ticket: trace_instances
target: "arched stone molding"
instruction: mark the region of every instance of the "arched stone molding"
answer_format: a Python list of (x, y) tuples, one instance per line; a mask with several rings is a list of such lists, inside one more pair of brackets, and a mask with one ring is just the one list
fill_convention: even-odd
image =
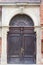
[[(20, 10), (21, 12), (21, 9), (20, 8), (16, 8), (12, 7), (13, 8), (9, 7), (3, 7), (2, 12), (2, 26), (9, 26), (10, 21), (12, 18), (14, 16), (18, 14), (21, 14)], [(7, 32), (9, 31), (9, 27), (5, 28), (2, 28), (2, 56), (1, 60), (2, 64), (7, 64)], [(26, 14), (32, 18), (34, 23), (34, 26), (40, 26), (40, 19), (39, 14), (40, 16), (39, 9), (39, 8), (34, 9), (36, 8), (24, 8), (23, 11), (24, 14)], [(36, 36), (36, 46), (37, 54), (37, 58), (36, 62), (37, 64), (40, 63), (41, 57), (41, 36), (40, 38), (41, 33), (40, 28), (35, 28)], [(38, 14), (37, 16), (37, 12), (38, 10)], [(39, 34), (39, 32), (40, 32), (40, 33)]]
[[(2, 20), (5, 19), (5, 21), (4, 22), (2, 22), (2, 26), (9, 26), (9, 23), (12, 17), (18, 14), (21, 14), (21, 8), (19, 7), (17, 8), (12, 7), (13, 8), (3, 7), (2, 12), (4, 12), (2, 16), (3, 17)], [(30, 7), (27, 7), (27, 8), (23, 7), (23, 12), (22, 12), (23, 15), (23, 13), (26, 14), (31, 17), (34, 22), (34, 26), (39, 26), (40, 25), (39, 15), (41, 14), (39, 13), (39, 8), (36, 7), (36, 8), (35, 7), (32, 7), (30, 8)], [(5, 17), (4, 15), (6, 15)], [(38, 16), (37, 13), (38, 13)], [(5, 11), (5, 12), (4, 11)], [(6, 20), (7, 19), (7, 20)], [(4, 23), (5, 22), (5, 23)], [(6, 23), (7, 22), (7, 23)]]

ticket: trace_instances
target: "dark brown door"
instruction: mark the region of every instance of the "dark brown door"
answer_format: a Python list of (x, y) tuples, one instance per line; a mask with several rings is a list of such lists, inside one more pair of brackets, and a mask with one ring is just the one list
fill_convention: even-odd
[(7, 51), (7, 56), (8, 60), (12, 58), (20, 58), (18, 59), (24, 58), (22, 59), (27, 58), (37, 59), (36, 58), (36, 33), (34, 31), (34, 24), (32, 19), (28, 16), (24, 14), (19, 14), (15, 16), (11, 19), (11, 20), (9, 24), (10, 28), (9, 26), (9, 31), (7, 35), (7, 48), (8, 46)]
[(35, 43), (36, 45), (35, 38), (35, 32), (31, 29), (33, 28), (23, 27), (14, 27), (16, 28), (12, 28), (11, 27), (12, 31), (9, 31), (8, 34), (8, 56), (11, 57), (21, 57), (19, 56), (23, 57), (22, 56), (25, 58), (26, 57), (33, 57), (34, 56), (34, 52), (36, 52), (35, 49)]

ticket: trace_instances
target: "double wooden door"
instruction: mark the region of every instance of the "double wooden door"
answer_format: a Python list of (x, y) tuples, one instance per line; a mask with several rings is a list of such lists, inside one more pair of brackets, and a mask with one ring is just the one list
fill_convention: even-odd
[(33, 29), (34, 28), (24, 27), (13, 27), (15, 28), (10, 28), (10, 32), (9, 30), (7, 38), (8, 45), (7, 43), (8, 47), (8, 51), (7, 49), (8, 53), (8, 57), (17, 57), (21, 58), (22, 56), (22, 58), (29, 57), (34, 57), (34, 52), (36, 55), (36, 35)]

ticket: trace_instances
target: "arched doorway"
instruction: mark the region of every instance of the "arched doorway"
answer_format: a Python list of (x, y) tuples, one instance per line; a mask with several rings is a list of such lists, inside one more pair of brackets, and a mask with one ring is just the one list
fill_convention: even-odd
[[(9, 26), (9, 31), (7, 35), (7, 58), (9, 64), (10, 62), (15, 63), (36, 63), (36, 33), (34, 31), (34, 24), (32, 19), (28, 16), (24, 14), (19, 14), (15, 16), (11, 19), (11, 20), (9, 24), (10, 28)], [(11, 61), (15, 61), (13, 62)], [(24, 62), (22, 62), (22, 61), (23, 61)]]

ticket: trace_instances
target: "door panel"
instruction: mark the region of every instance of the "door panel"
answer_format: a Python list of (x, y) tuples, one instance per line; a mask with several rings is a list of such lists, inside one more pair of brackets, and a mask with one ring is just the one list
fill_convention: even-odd
[(20, 50), (21, 46), (20, 34), (10, 34), (9, 37), (9, 50), (10, 56), (19, 55)]
[(25, 55), (29, 55), (27, 56), (32, 55), (33, 55), (34, 51), (34, 37), (32, 35), (26, 34), (24, 35), (24, 39), (25, 49), (25, 53), (24, 51)]

